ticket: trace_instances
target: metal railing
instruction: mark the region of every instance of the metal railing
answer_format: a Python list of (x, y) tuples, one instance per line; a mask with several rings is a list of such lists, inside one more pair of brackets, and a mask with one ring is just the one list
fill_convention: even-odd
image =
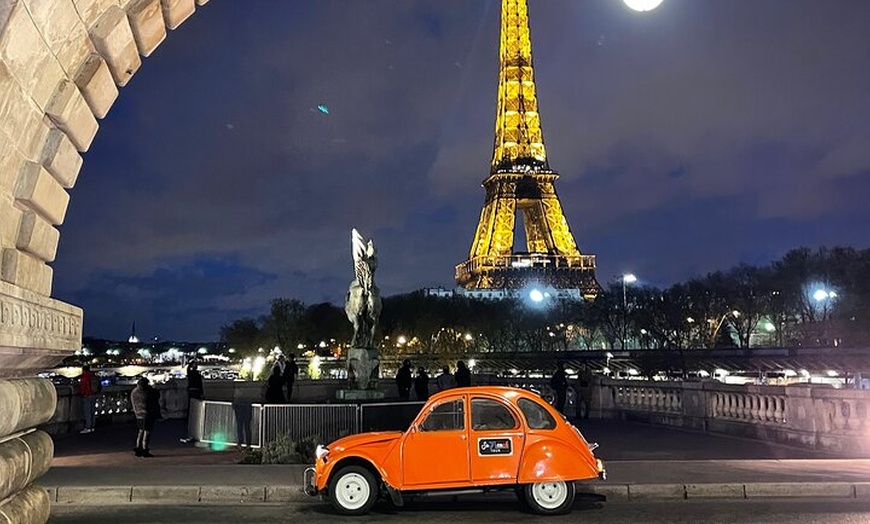
[(304, 404), (248, 404), (191, 399), (188, 427), (190, 436), (204, 444), (219, 448), (225, 446), (245, 446), (259, 448), (285, 435), (297, 442), (307, 438), (317, 437), (320, 441), (328, 442), (347, 435), (368, 431), (405, 430), (417, 414), (424, 402), (398, 402), (356, 405)]

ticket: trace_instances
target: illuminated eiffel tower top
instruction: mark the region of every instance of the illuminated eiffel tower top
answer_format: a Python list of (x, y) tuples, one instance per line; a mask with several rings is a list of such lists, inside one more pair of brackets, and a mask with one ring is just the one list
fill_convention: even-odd
[[(502, 0), (499, 81), (494, 150), (490, 174), (483, 182), (486, 196), (467, 261), (456, 265), (456, 283), (469, 290), (520, 289), (530, 286), (548, 286), (555, 289), (576, 290), (585, 297), (591, 298), (598, 294), (600, 287), (595, 278), (596, 256), (581, 253), (572, 234), (555, 190), (558, 175), (550, 169), (543, 140), (533, 69), (527, 0)], [(517, 222), (522, 224), (526, 245), (515, 245)]]
[(492, 173), (503, 172), (549, 172), (540, 119), (534, 76), (527, 0), (502, 0), (500, 52), (500, 68), (494, 150), (492, 162)]

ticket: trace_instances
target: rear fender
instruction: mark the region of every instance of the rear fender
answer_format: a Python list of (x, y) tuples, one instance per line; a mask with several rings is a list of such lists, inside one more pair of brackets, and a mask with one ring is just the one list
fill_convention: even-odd
[(579, 450), (575, 447), (556, 439), (542, 439), (528, 446), (524, 452), (519, 469), (518, 482), (524, 484), (555, 480), (580, 480), (599, 477), (597, 462), (589, 450)]

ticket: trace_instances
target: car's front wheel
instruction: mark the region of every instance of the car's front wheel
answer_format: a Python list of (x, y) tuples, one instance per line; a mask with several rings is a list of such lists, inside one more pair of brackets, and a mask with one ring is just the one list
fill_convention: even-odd
[(557, 481), (550, 481), (530, 484), (527, 484), (523, 487), (524, 501), (533, 512), (544, 515), (553, 515), (564, 514), (570, 512), (575, 496), (575, 487), (573, 482)]
[(343, 515), (362, 515), (368, 513), (376, 501), (378, 494), (378, 486), (373, 474), (366, 468), (354, 465), (344, 467), (335, 474), (330, 483), (329, 490), (330, 501), (335, 509)]

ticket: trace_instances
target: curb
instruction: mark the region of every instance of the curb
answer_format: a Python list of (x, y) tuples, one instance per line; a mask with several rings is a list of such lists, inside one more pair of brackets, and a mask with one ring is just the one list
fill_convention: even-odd
[[(243, 486), (213, 485), (179, 485), (173, 486), (69, 486), (45, 487), (52, 505), (123, 505), (127, 504), (180, 505), (213, 504), (217, 505), (238, 504), (261, 504), (298, 503), (315, 499), (304, 494), (300, 485)], [(731, 500), (752, 500), (774, 498), (829, 498), (870, 500), (870, 483), (825, 482), (805, 483), (761, 482), (757, 483), (656, 484), (602, 484), (596, 485), (578, 484), (578, 493), (591, 493), (605, 496), (608, 502), (640, 502), (670, 500), (699, 500), (708, 499)]]

